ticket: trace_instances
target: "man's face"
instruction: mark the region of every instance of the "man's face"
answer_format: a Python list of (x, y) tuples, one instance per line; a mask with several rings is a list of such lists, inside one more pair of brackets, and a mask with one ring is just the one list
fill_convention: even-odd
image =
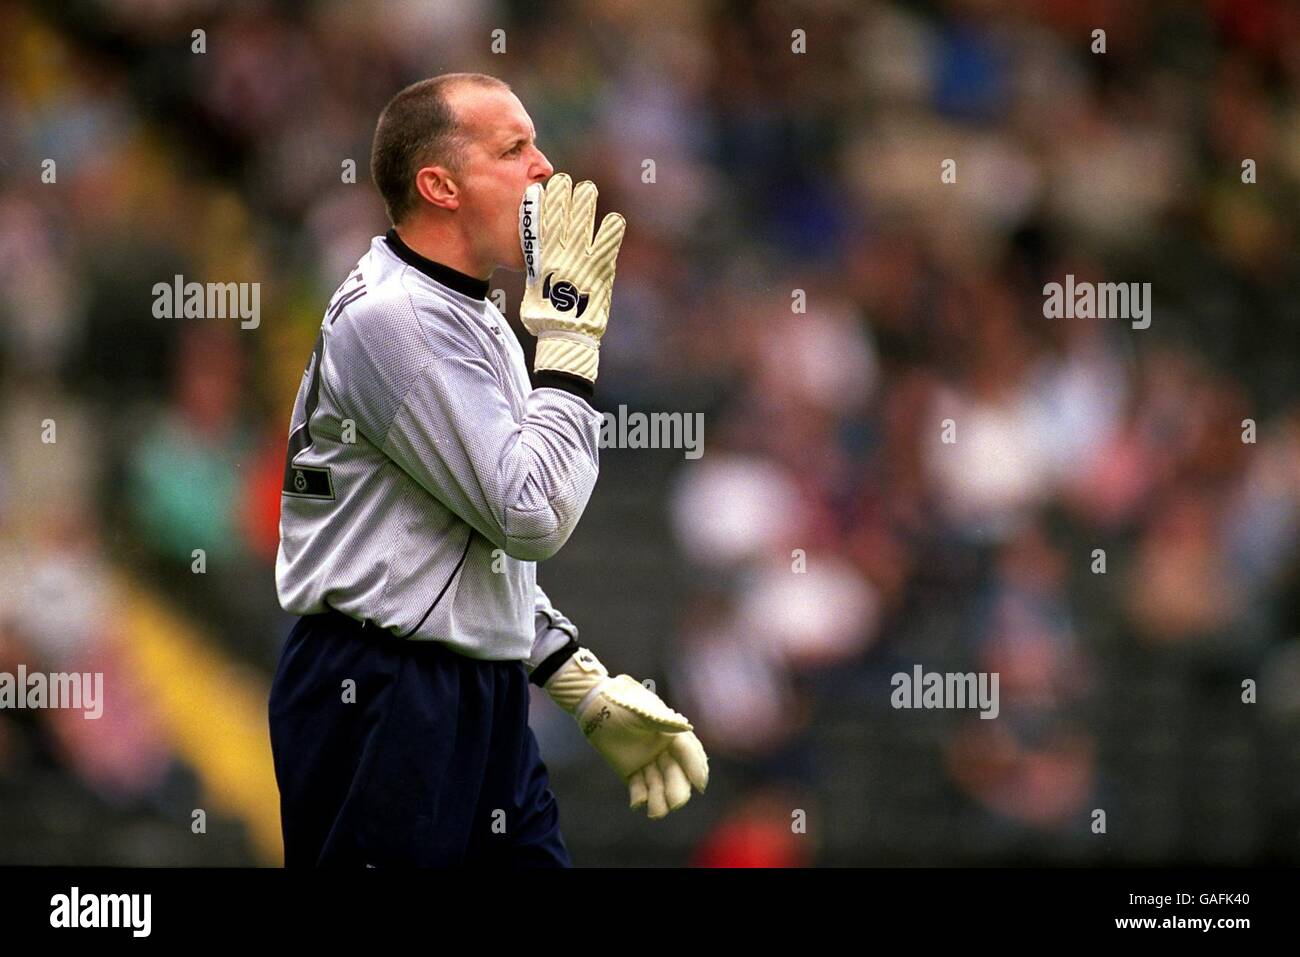
[(475, 244), (477, 259), (487, 268), (523, 269), (524, 263), (518, 232), (519, 209), (526, 187), (549, 178), (555, 170), (535, 142), (536, 134), (532, 121), (518, 98), (508, 90), (468, 85), (452, 93), (451, 104), (457, 114), (465, 139), (464, 158), (460, 171), (452, 174), (461, 187), (460, 215)]

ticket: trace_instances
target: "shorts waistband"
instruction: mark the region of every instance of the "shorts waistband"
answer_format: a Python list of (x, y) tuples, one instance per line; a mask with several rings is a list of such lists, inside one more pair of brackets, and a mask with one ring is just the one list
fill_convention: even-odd
[(303, 617), (320, 623), (371, 645), (403, 653), (429, 655), (460, 655), (441, 641), (404, 639), (368, 620), (360, 620), (330, 607), (324, 612)]

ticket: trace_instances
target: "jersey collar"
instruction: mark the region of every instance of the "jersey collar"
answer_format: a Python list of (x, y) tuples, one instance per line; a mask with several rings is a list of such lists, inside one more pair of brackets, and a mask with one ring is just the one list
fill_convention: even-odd
[(479, 279), (427, 258), (414, 251), (401, 239), (394, 228), (390, 228), (384, 238), (389, 247), (400, 259), (437, 282), (471, 298), (485, 300), (489, 285), (489, 281)]

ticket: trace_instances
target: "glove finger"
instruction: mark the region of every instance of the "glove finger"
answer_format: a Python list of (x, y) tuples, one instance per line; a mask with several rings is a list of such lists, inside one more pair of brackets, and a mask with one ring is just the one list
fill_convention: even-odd
[(628, 782), (630, 793), (630, 809), (634, 810), (646, 804), (648, 799), (648, 790), (644, 773), (638, 770), (629, 778)]
[(649, 716), (638, 714), (639, 727), (646, 732), (672, 735), (674, 736), (692, 731), (693, 727), (681, 714), (674, 717), (662, 716)]
[(669, 750), (693, 785), (702, 793), (707, 789), (709, 772), (707, 756), (699, 739), (693, 732), (687, 732), (674, 737), (670, 745)]
[(665, 795), (668, 806), (672, 810), (677, 810), (688, 802), (691, 796), (691, 787), (682, 767), (670, 752), (666, 751), (658, 757), (657, 763), (663, 774), (665, 786)]
[(685, 717), (667, 706), (659, 696), (628, 675), (618, 675), (602, 692), (603, 696), (620, 707), (638, 716), (644, 730), (672, 734), (692, 730), (693, 726)]
[(564, 245), (567, 226), (569, 220), (572, 190), (572, 181), (570, 175), (563, 173), (555, 173), (547, 183), (542, 211), (542, 237), (543, 249), (557, 244)]
[(598, 195), (597, 187), (590, 181), (582, 181), (573, 188), (565, 245), (570, 246), (577, 244), (577, 248), (586, 250), (592, 242)]
[(616, 256), (622, 242), (626, 228), (626, 222), (623, 216), (618, 213), (610, 212), (604, 217), (591, 245), (590, 252), (593, 258), (599, 261), (607, 259), (612, 259)]
[(643, 769), (648, 791), (648, 815), (650, 819), (659, 819), (667, 816), (669, 808), (666, 801), (663, 776), (656, 764), (650, 763)]

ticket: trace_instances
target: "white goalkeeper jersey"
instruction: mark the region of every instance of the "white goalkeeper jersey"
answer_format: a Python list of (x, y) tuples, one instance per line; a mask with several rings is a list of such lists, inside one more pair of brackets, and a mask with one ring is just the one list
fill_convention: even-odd
[(486, 660), (522, 659), (530, 670), (578, 634), (536, 583), (536, 562), (552, 555), (569, 539), (597, 480), (600, 415), (589, 405), (590, 384), (562, 374), (542, 373), (532, 387), (521, 346), (501, 314), (486, 297), (488, 284), (417, 255), (391, 230), (373, 243), (330, 302), (293, 407), (282, 495), (276, 581), (281, 607), (297, 615), (336, 610), (410, 640), (444, 642), (462, 654)]

